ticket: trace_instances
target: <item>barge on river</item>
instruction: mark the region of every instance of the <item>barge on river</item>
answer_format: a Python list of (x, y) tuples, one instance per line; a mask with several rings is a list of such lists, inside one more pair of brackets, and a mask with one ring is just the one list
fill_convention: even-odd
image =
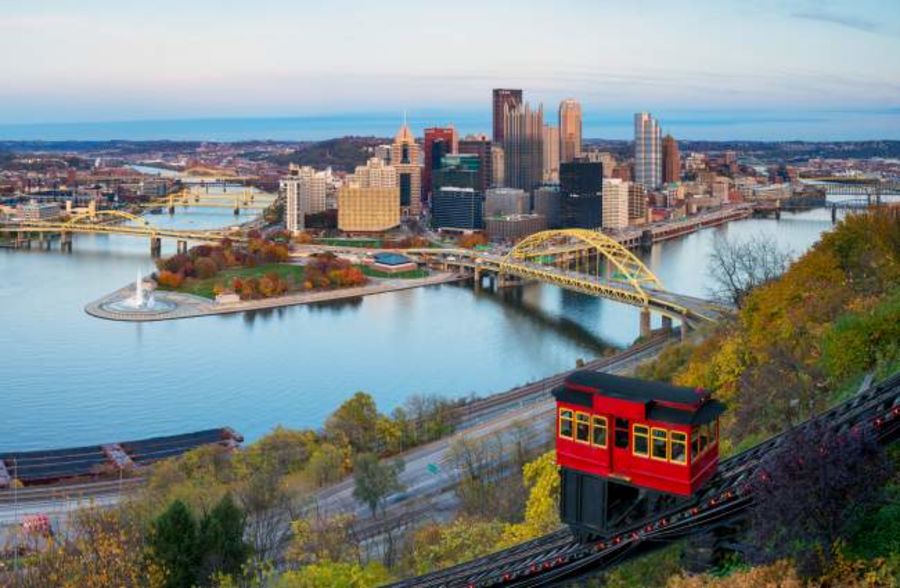
[(17, 482), (23, 486), (30, 486), (65, 483), (81, 480), (118, 476), (122, 472), (132, 472), (163, 459), (179, 456), (199, 447), (216, 445), (231, 449), (243, 442), (243, 437), (231, 428), (223, 427), (183, 434), (116, 443), (61, 449), (0, 453), (0, 488), (8, 488)]

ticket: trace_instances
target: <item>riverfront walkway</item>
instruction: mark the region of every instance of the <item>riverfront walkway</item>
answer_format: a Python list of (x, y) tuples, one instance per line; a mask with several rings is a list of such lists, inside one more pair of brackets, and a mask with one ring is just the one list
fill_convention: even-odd
[(108, 320), (138, 322), (151, 322), (246, 312), (284, 307), (349, 299), (421, 287), (460, 281), (467, 278), (454, 273), (438, 273), (424, 278), (410, 279), (374, 279), (364, 286), (331, 290), (296, 293), (278, 297), (229, 303), (220, 303), (198, 296), (177, 292), (156, 290), (155, 295), (175, 304), (175, 308), (167, 312), (147, 313), (110, 310), (104, 305), (127, 298), (134, 292), (131, 286), (124, 287), (87, 305), (84, 311), (92, 316)]

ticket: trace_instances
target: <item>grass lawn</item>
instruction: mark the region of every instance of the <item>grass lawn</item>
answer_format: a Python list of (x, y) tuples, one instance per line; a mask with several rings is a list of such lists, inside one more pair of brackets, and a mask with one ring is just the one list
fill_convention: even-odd
[(390, 273), (377, 270), (365, 265), (360, 265), (363, 274), (370, 277), (384, 278), (417, 279), (427, 277), (430, 273), (424, 269), (418, 269), (395, 273)]
[(216, 284), (229, 285), (234, 277), (246, 278), (253, 277), (260, 278), (265, 274), (274, 272), (287, 281), (290, 286), (289, 291), (301, 284), (304, 274), (304, 268), (300, 266), (278, 263), (270, 263), (251, 268), (233, 268), (222, 271), (212, 278), (204, 279), (189, 278), (184, 281), (178, 291), (212, 299), (216, 298), (213, 289)]

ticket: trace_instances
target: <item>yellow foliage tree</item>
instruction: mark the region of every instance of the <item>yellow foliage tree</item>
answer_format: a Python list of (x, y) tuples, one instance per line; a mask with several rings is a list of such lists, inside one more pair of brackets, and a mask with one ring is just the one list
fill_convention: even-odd
[(79, 510), (74, 516), (72, 533), (69, 537), (52, 544), (28, 565), (17, 580), (16, 585), (25, 588), (42, 588), (50, 586), (65, 588), (106, 588), (112, 586), (123, 588), (156, 588), (164, 585), (165, 572), (148, 555), (140, 525), (126, 517), (119, 510), (95, 509)]
[(365, 566), (356, 564), (324, 562), (307, 566), (297, 570), (286, 572), (275, 585), (278, 588), (318, 588), (327, 586), (333, 588), (366, 588), (380, 586), (390, 581), (390, 575), (382, 565), (377, 563), (370, 563)]
[(554, 451), (549, 451), (523, 466), (524, 483), (529, 492), (526, 504), (524, 522), (508, 525), (502, 544), (504, 546), (519, 543), (549, 533), (560, 526), (558, 497), (560, 489), (560, 482)]

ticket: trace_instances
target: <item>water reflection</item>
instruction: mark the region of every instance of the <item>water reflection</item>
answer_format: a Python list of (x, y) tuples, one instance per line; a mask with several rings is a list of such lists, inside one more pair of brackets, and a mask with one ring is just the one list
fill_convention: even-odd
[[(148, 324), (103, 321), (84, 314), (83, 305), (133, 281), (136, 270), (153, 271), (148, 241), (121, 236), (76, 235), (71, 255), (53, 251), (0, 251), (0, 313), (5, 334), (0, 340), (0, 380), (3, 384), (4, 409), (0, 412), (0, 451), (104, 442), (229, 424), (252, 439), (280, 423), (290, 426), (320, 426), (327, 414), (358, 389), (372, 393), (386, 412), (414, 393), (433, 393), (456, 397), (500, 391), (572, 367), (577, 358), (595, 358), (610, 346), (626, 346), (638, 336), (638, 309), (537, 284), (500, 291), (475, 293), (465, 285), (443, 285), (313, 305)], [(705, 295), (705, 261), (717, 232), (739, 237), (763, 230), (771, 231), (801, 252), (832, 224), (826, 210), (767, 220), (743, 221), (658, 245), (644, 257), (668, 289), (694, 295)], [(214, 228), (234, 222), (228, 210), (155, 217), (152, 221)], [(173, 252), (174, 244), (164, 240), (165, 252)]]

